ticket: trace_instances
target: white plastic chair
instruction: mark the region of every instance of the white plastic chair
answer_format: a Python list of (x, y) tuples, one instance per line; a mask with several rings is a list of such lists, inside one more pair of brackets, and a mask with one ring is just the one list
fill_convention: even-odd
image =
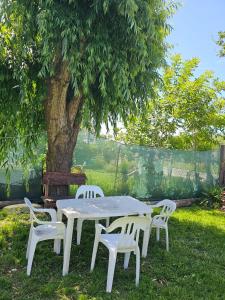
[[(140, 252), (138, 244), (140, 230), (144, 230), (149, 229), (150, 223), (149, 217), (141, 216), (132, 216), (130, 217), (123, 217), (116, 220), (107, 228), (106, 228), (100, 224), (95, 225), (96, 229), (95, 238), (92, 256), (91, 267), (91, 271), (93, 271), (95, 264), (96, 256), (99, 242), (103, 243), (109, 250), (109, 257), (108, 270), (106, 291), (111, 292), (112, 288), (115, 266), (118, 251), (119, 253), (125, 253), (124, 262), (124, 269), (128, 269), (129, 260), (132, 250), (136, 256), (136, 287), (139, 283), (140, 269)], [(120, 233), (108, 234), (118, 228), (122, 228), (121, 229)], [(106, 233), (102, 233), (103, 229)]]
[[(97, 186), (93, 185), (83, 185), (78, 188), (78, 189), (75, 196), (75, 199), (81, 198), (88, 199), (100, 197), (104, 197), (104, 194), (101, 188)], [(94, 220), (96, 224), (100, 221), (98, 220), (102, 220), (102, 218), (94, 218), (86, 219), (78, 218), (77, 221), (77, 245), (80, 245), (82, 231), (82, 227), (84, 220)], [(106, 218), (106, 225), (108, 228), (109, 224), (109, 218)]]
[[(44, 240), (55, 239), (54, 246), (54, 251), (58, 254), (56, 241), (60, 239), (64, 239), (66, 226), (61, 222), (57, 222), (56, 210), (52, 209), (45, 209), (33, 208), (32, 204), (28, 198), (23, 198), (30, 211), (30, 218), (31, 224), (28, 241), (27, 249), (26, 254), (26, 258), (28, 259), (27, 270), (27, 275), (29, 276), (31, 272), (32, 264), (35, 251), (37, 243)], [(51, 217), (51, 221), (44, 221), (40, 220), (35, 216), (35, 212), (38, 213), (48, 213)], [(34, 223), (39, 224), (36, 226), (34, 226)]]
[(162, 207), (162, 209), (159, 215), (155, 215), (152, 219), (151, 225), (150, 228), (150, 233), (151, 235), (151, 230), (152, 228), (156, 228), (156, 240), (159, 241), (160, 237), (160, 229), (164, 229), (166, 233), (166, 250), (169, 251), (169, 243), (168, 226), (168, 222), (169, 218), (173, 213), (176, 209), (176, 203), (173, 201), (166, 199), (164, 200), (163, 200), (154, 205), (151, 205), (152, 208), (155, 208)]

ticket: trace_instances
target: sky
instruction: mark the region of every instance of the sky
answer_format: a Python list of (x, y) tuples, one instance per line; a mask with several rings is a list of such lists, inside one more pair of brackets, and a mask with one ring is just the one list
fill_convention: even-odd
[[(202, 73), (206, 70), (214, 71), (215, 75), (221, 80), (225, 80), (225, 57), (221, 58), (218, 56), (219, 48), (216, 44), (216, 40), (218, 39), (218, 31), (225, 31), (225, 0), (180, 0), (181, 6), (170, 21), (173, 29), (168, 39), (169, 43), (173, 44), (174, 47), (171, 51), (171, 53), (180, 53), (184, 59), (189, 59), (195, 57), (199, 57), (201, 61), (196, 76)], [(106, 129), (104, 125), (101, 133), (106, 133)], [(118, 123), (118, 127), (122, 127), (121, 123)]]
[(173, 53), (180, 53), (184, 59), (189, 59), (193, 57), (199, 57), (201, 61), (198, 71), (200, 74), (206, 70), (214, 71), (216, 76), (221, 80), (225, 80), (225, 57), (221, 58), (218, 56), (219, 48), (216, 44), (216, 40), (218, 39), (218, 31), (225, 31), (225, 0), (181, 0), (181, 6), (170, 21), (170, 23), (174, 29), (167, 40), (175, 46), (171, 51)]

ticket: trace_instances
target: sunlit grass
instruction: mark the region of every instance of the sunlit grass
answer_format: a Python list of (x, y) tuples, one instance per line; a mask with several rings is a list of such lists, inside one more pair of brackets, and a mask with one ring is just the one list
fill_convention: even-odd
[[(105, 195), (112, 195), (116, 194), (115, 189), (115, 174), (113, 173), (105, 172), (96, 170), (92, 170), (88, 169), (84, 171), (87, 176), (87, 184), (92, 185), (92, 184), (96, 185), (101, 186), (102, 190), (104, 191)], [(74, 195), (77, 189), (77, 186), (71, 186), (70, 193), (72, 195)]]
[(105, 292), (108, 257), (108, 251), (101, 245), (97, 257), (96, 266), (93, 273), (89, 272), (94, 235), (94, 223), (85, 221), (81, 246), (72, 245), (70, 268), (69, 276), (62, 277), (62, 255), (58, 256), (53, 253), (53, 242), (42, 242), (37, 246), (31, 277), (26, 277), (26, 262), (25, 255), (29, 226), (29, 216), (25, 214), (16, 214), (8, 215), (4, 211), (0, 213), (0, 299), (36, 299), (93, 299), (97, 300), (104, 299), (153, 299), (208, 300), (224, 299), (225, 285), (225, 214), (215, 210), (203, 210), (197, 207), (178, 209), (169, 223), (170, 235), (170, 253), (165, 252), (165, 246), (164, 233), (161, 240), (158, 244), (155, 240), (155, 231), (150, 240), (149, 250), (147, 258), (141, 260), (141, 271), (140, 286), (135, 289), (135, 260), (132, 255), (129, 270), (123, 270), (123, 255), (118, 255), (113, 288), (111, 296)]

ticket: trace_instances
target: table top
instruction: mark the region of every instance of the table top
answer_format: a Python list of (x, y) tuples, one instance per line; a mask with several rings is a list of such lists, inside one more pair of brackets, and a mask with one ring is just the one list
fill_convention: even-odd
[(88, 218), (115, 217), (131, 215), (144, 214), (151, 214), (152, 210), (150, 206), (130, 196), (110, 196), (108, 197), (101, 197), (89, 199), (74, 199), (57, 200), (56, 205), (59, 210), (68, 217), (79, 218)]

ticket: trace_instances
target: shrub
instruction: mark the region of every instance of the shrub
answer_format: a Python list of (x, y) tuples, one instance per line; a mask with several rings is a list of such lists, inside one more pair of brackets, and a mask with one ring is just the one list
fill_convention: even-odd
[(211, 189), (205, 192), (202, 192), (201, 200), (200, 204), (203, 206), (210, 208), (219, 208), (221, 205), (222, 197), (222, 193), (224, 189), (219, 186), (216, 186)]

